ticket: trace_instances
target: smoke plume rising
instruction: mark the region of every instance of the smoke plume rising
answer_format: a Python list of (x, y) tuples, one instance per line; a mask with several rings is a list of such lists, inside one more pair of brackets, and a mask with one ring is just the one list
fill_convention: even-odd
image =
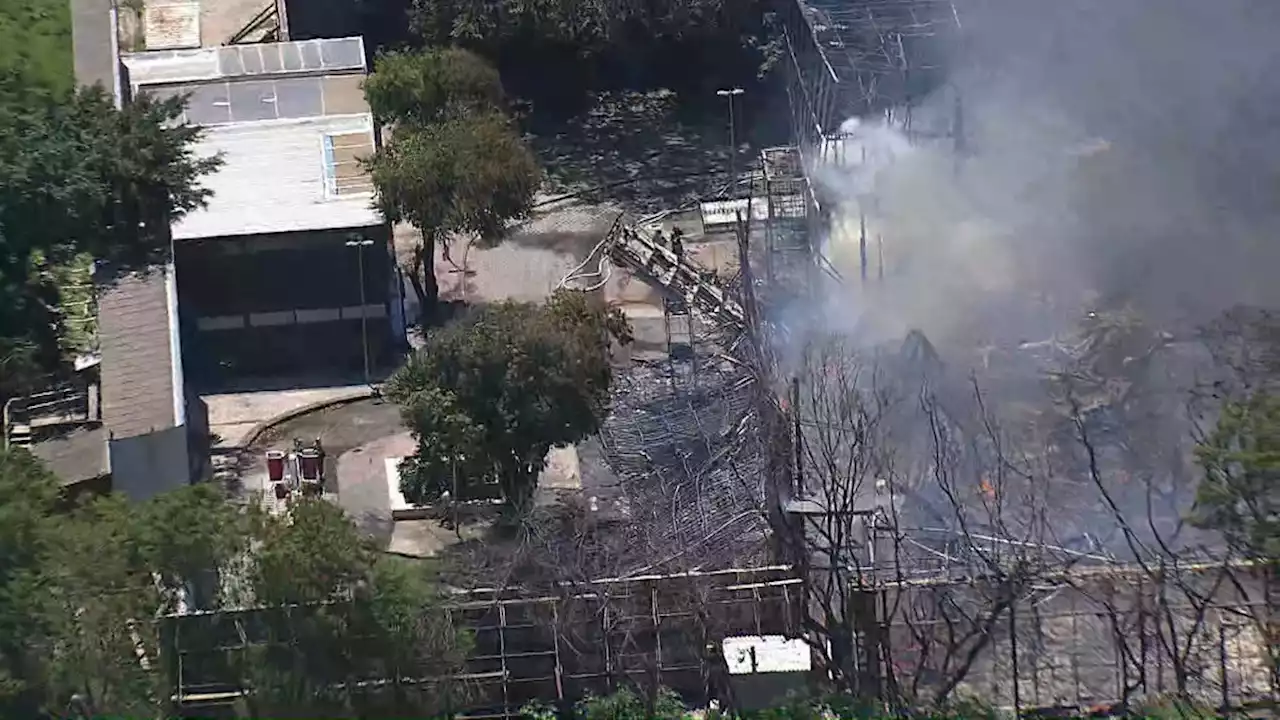
[[(1280, 302), (1280, 283), (1273, 279), (1280, 257), (1280, 49), (1280, 3), (1269, 0), (1071, 0), (956, 0), (964, 28), (948, 84), (932, 93), (913, 114), (913, 126), (950, 123), (961, 106), (964, 158), (957, 161), (952, 142), (908, 144), (899, 127), (878, 121), (851, 122), (859, 137), (843, 149), (846, 160), (863, 168), (825, 167), (825, 183), (842, 201), (828, 251), (848, 280), (829, 298), (828, 321), (882, 338), (919, 327), (938, 344), (1035, 340), (1067, 328), (1088, 305), (1130, 303), (1156, 324), (1200, 322), (1235, 304), (1273, 305)], [(882, 251), (885, 282), (859, 283), (860, 202), (864, 202), (870, 280), (879, 275)]]

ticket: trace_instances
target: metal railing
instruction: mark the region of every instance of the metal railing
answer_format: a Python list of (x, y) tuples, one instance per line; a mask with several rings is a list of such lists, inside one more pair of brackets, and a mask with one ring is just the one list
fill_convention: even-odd
[(3, 407), (3, 435), (6, 448), (15, 435), (27, 436), (33, 428), (94, 422), (100, 420), (100, 408), (92, 399), (93, 392), (89, 388), (76, 385), (61, 385), (50, 389), (9, 399)]

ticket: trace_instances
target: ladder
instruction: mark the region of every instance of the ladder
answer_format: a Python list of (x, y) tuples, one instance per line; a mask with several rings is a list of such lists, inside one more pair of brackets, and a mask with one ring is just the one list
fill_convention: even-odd
[(622, 226), (609, 247), (609, 256), (616, 264), (649, 279), (673, 296), (682, 299), (690, 310), (705, 320), (729, 329), (741, 330), (746, 327), (746, 317), (742, 306), (727, 292), (712, 280), (706, 277), (702, 269), (685, 258), (678, 258), (670, 248), (644, 236), (633, 228)]

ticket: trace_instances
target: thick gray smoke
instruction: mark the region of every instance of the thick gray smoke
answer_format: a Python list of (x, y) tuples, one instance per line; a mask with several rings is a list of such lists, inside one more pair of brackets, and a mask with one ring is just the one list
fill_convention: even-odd
[(960, 94), (966, 156), (957, 166), (951, 143), (909, 145), (897, 127), (862, 121), (862, 136), (844, 154), (861, 165), (863, 148), (870, 150), (861, 171), (826, 167), (827, 184), (845, 199), (840, 220), (832, 230), (830, 253), (849, 279), (858, 275), (859, 195), (873, 187), (874, 201), (864, 199), (871, 278), (878, 274), (882, 255), (885, 283), (848, 282), (830, 298), (829, 320), (892, 337), (918, 326), (939, 344), (1036, 340), (1067, 328), (1088, 304), (1131, 302), (1147, 318), (1162, 325), (1202, 321), (1235, 304), (1280, 305), (1280, 130), (1280, 3), (1273, 0), (956, 0), (964, 30), (951, 82), (913, 113), (914, 124), (953, 117)]
[[(917, 327), (940, 349), (943, 360), (964, 378), (967, 362), (981, 367), (989, 349), (1088, 343), (1023, 343), (1076, 334), (1087, 311), (1129, 307), (1150, 326), (1179, 332), (1206, 322), (1236, 305), (1280, 306), (1280, 33), (1280, 1), (1265, 0), (955, 0), (964, 27), (948, 82), (908, 113), (847, 122), (852, 139), (826, 150), (818, 178), (839, 204), (828, 242), (828, 255), (846, 278), (827, 294), (823, 320), (863, 344), (893, 343)], [(1116, 504), (1131, 518), (1150, 513), (1173, 527), (1186, 508), (1196, 473), (1187, 464), (1187, 420), (1180, 411), (1195, 373), (1171, 370), (1191, 349), (1165, 352), (1158, 361), (1132, 363), (1152, 353), (1099, 332), (1094, 339), (1094, 366), (1153, 387), (1107, 397), (1129, 381), (1101, 383), (1075, 391), (1082, 405), (1098, 409), (1088, 417), (1102, 451), (1117, 456), (1104, 469)], [(1081, 507), (1061, 508), (1060, 525), (1098, 537), (1113, 551), (1123, 550), (1111, 512), (1084, 486), (1065, 485)], [(1005, 374), (983, 382), (998, 398), (1020, 397)], [(919, 140), (920, 135), (958, 125), (964, 142)], [(860, 282), (859, 237), (867, 238), (867, 282)], [(1142, 483), (1123, 480), (1133, 471), (1146, 474)], [(1128, 448), (1144, 458), (1125, 460), (1120, 448)]]

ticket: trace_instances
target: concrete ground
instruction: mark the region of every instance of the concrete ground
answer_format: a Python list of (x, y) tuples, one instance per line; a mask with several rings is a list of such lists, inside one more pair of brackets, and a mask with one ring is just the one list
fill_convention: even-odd
[[(470, 238), (457, 238), (446, 247), (438, 246), (434, 259), (441, 300), (471, 304), (507, 300), (539, 302), (552, 292), (575, 265), (605, 236), (619, 212), (615, 207), (570, 199), (557, 201), (547, 196), (539, 196), (531, 217), (513, 228), (510, 237), (495, 247), (487, 247)], [(418, 232), (404, 224), (395, 228), (396, 253), (401, 264), (407, 267), (414, 249), (421, 241)], [(405, 294), (409, 318), (417, 315), (416, 298), (406, 282)]]
[(253, 430), (264, 423), (288, 413), (319, 403), (347, 398), (368, 396), (369, 389), (365, 384), (328, 387), (289, 389), (265, 391), (226, 392), (201, 395), (208, 409), (210, 432), (214, 436), (214, 447), (242, 447)]
[[(415, 556), (429, 556), (458, 541), (457, 533), (437, 520), (392, 521), (385, 459), (404, 457), (414, 450), (414, 442), (401, 423), (398, 408), (390, 402), (368, 399), (329, 408), (286, 421), (266, 432), (246, 452), (241, 481), (246, 496), (261, 492), (269, 507), (275, 508), (277, 504), (268, 492), (265, 452), (272, 449), (289, 450), (295, 437), (307, 442), (319, 437), (326, 451), (326, 477), (325, 496), (339, 504), (364, 532), (390, 551)], [(574, 448), (552, 450), (540, 486), (548, 493), (576, 490), (582, 486), (577, 453)], [(472, 537), (484, 530), (486, 523), (463, 524), (462, 537)]]
[(325, 474), (327, 479), (325, 494), (337, 500), (340, 489), (335, 480), (337, 459), (344, 453), (360, 446), (403, 431), (398, 407), (384, 400), (369, 398), (331, 407), (296, 417), (274, 426), (265, 432), (240, 454), (240, 462), (237, 470), (239, 493), (247, 499), (258, 493), (267, 494), (267, 478), (265, 452), (272, 449), (287, 450), (291, 448), (295, 437), (307, 443), (319, 437), (326, 451)]
[(472, 539), (482, 534), (489, 524), (484, 522), (464, 523), (455, 532), (436, 519), (406, 520), (393, 521), (386, 466), (386, 459), (406, 457), (415, 450), (415, 442), (408, 432), (403, 432), (379, 439), (343, 453), (337, 460), (337, 501), (355, 522), (390, 552), (417, 557), (434, 556), (461, 538)]

